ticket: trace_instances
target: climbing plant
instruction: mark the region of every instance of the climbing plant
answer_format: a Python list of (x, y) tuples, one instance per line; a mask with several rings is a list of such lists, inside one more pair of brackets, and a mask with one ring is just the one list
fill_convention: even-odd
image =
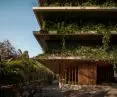
[(70, 23), (60, 22), (56, 23), (49, 21), (44, 21), (44, 23), (41, 30), (45, 32), (46, 30), (49, 34), (49, 32), (54, 31), (55, 31), (59, 34), (63, 34), (76, 33), (92, 33), (90, 32), (100, 34), (102, 35), (107, 33), (107, 34), (113, 31), (117, 32), (117, 28), (116, 25), (112, 24), (106, 24), (108, 25), (97, 23), (98, 24), (88, 23), (82, 23), (84, 24), (80, 23), (76, 24), (77, 23)]
[(103, 35), (102, 41), (104, 50), (108, 50), (109, 49), (110, 37), (110, 33), (109, 32), (105, 32)]
[(71, 23), (73, 24), (67, 24), (64, 22), (55, 23), (49, 22), (47, 20), (47, 26), (45, 28), (49, 30), (47, 31), (52, 31), (56, 30), (58, 34), (63, 34), (62, 39), (62, 44), (61, 42), (62, 46), (62, 50), (65, 50), (66, 46), (65, 48), (65, 36), (64, 36), (65, 34), (76, 33), (93, 33), (97, 34), (96, 33), (101, 35), (102, 37), (102, 41), (103, 47), (102, 45), (103, 50), (108, 51), (109, 49), (111, 31), (115, 31), (115, 33), (117, 32), (117, 28), (116, 25), (113, 25), (110, 23), (106, 25), (102, 24), (92, 24), (94, 23), (86, 24), (81, 24), (83, 25), (75, 24)]
[(98, 48), (99, 47), (95, 48), (82, 46), (79, 47), (74, 49), (66, 49), (68, 48), (57, 50), (53, 50), (43, 55), (37, 57), (40, 57), (38, 58), (48, 57), (52, 57), (54, 54), (54, 58), (55, 56), (64, 57), (75, 56), (78, 57), (76, 56), (80, 57), (83, 57), (84, 56), (87, 60), (90, 59), (98, 61), (101, 60), (112, 60), (113, 58), (113, 54), (105, 51), (106, 50), (102, 50), (104, 49), (100, 47)]
[(41, 2), (39, 4), (42, 6), (116, 6), (117, 4), (117, 2), (114, 0), (38, 0)]

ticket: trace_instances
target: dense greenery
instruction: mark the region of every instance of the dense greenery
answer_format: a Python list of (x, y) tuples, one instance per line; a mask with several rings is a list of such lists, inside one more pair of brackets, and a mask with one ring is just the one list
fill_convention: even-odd
[[(98, 24), (91, 23), (75, 24), (71, 23), (73, 24), (68, 24), (63, 22), (61, 23), (54, 23), (47, 21), (47, 22), (43, 24), (45, 24), (45, 28), (46, 32), (51, 33), (53, 31), (54, 31), (58, 34), (63, 34), (62, 43), (62, 49), (58, 50), (48, 50), (44, 56), (54, 55), (61, 56), (86, 56), (90, 58), (92, 58), (96, 60), (100, 59), (104, 60), (103, 59), (107, 60), (109, 59), (114, 60), (115, 55), (114, 55), (116, 51), (112, 51), (108, 50), (110, 49), (110, 37), (111, 33), (117, 33), (117, 25), (113, 23), (110, 22), (105, 24), (98, 23)], [(64, 34), (70, 34), (72, 33), (96, 33), (102, 35), (102, 46), (100, 47), (95, 47), (95, 48), (79, 46), (80, 47), (69, 49), (65, 47), (66, 42), (65, 44)]]
[(53, 23), (49, 21), (45, 21), (43, 27), (42, 28), (42, 32), (40, 33), (46, 33), (44, 32), (48, 33), (54, 31), (58, 33), (59, 34), (63, 34), (78, 33), (91, 33), (106, 34), (104, 33), (108, 31), (109, 32), (117, 32), (117, 25), (115, 24), (111, 24), (111, 23), (104, 25), (106, 24), (98, 23), (97, 24), (91, 23), (84, 23), (82, 24), (78, 23), (80, 24), (70, 23), (70, 24), (62, 22), (61, 23), (57, 22), (59, 23)]
[(87, 60), (89, 60), (87, 59), (96, 61), (103, 60), (101, 61), (106, 60), (112, 60), (110, 61), (114, 60), (115, 55), (114, 55), (117, 51), (113, 50), (115, 51), (111, 51), (109, 52), (105, 51), (102, 47), (97, 47), (83, 46), (79, 46), (79, 47), (74, 49), (74, 48), (69, 49), (65, 48), (67, 49), (55, 50), (51, 50), (46, 53), (47, 54), (40, 55), (37, 57), (42, 58), (47, 57), (45, 58), (52, 57), (56, 57), (54, 56), (63, 57), (71, 57), (69, 56), (82, 57), (80, 58), (85, 57)]
[[(110, 34), (113, 33), (117, 33), (117, 26), (116, 24), (114, 25), (110, 23), (105, 25), (106, 24), (98, 24), (88, 23), (80, 25), (81, 24), (67, 24), (63, 22), (61, 23), (57, 23), (47, 22), (47, 24), (45, 28), (46, 30), (46, 32), (50, 33), (54, 31), (55, 32), (58, 34), (66, 34), (77, 33), (75, 34), (80, 33), (93, 33), (102, 35), (103, 37), (102, 41), (103, 47), (104, 50), (108, 50), (109, 48), (110, 38)], [(64, 42), (64, 37), (63, 40), (62, 44), (64, 45), (65, 43)], [(64, 46), (62, 47), (65, 48)], [(42, 32), (43, 34), (43, 31)]]
[(38, 0), (40, 1), (40, 5), (43, 6), (116, 6), (117, 5), (117, 1), (115, 0)]
[(15, 84), (17, 85), (25, 83), (29, 83), (33, 81), (38, 81), (42, 80), (43, 82), (46, 81), (51, 80), (47, 78), (51, 76), (51, 79), (53, 75), (54, 75), (52, 71), (51, 71), (43, 65), (41, 64), (37, 61), (31, 58), (30, 59), (28, 53), (26, 50), (23, 54), (21, 50), (15, 52), (17, 52), (17, 53), (17, 57), (16, 55), (14, 56), (9, 58), (10, 54), (6, 59), (2, 59), (0, 62), (0, 84), (4, 85), (5, 83), (5, 85), (10, 84)]

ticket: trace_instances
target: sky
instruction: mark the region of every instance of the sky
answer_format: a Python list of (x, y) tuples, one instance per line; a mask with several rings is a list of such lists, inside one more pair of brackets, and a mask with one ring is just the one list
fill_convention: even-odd
[(36, 0), (0, 0), (0, 41), (7, 40), (9, 40), (13, 46), (17, 49), (21, 49), (23, 51), (28, 50), (30, 57), (36, 56), (37, 55), (43, 52), (40, 46), (34, 36), (32, 31), (37, 31), (39, 30), (39, 26), (36, 19), (32, 9), (33, 6), (37, 6)]

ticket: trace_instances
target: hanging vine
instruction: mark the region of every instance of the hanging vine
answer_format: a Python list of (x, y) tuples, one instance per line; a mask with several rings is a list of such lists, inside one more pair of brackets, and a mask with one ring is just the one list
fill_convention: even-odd
[(38, 0), (40, 1), (39, 5), (40, 3), (40, 6), (116, 6), (117, 4), (116, 5), (116, 0)]
[(62, 50), (65, 50), (65, 36), (63, 34), (62, 39)]
[(102, 41), (104, 50), (107, 51), (109, 50), (110, 38), (110, 33), (109, 32), (105, 32), (103, 35)]

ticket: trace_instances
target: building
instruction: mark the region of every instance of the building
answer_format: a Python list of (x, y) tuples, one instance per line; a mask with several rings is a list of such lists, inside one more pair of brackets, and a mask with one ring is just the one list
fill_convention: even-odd
[(114, 69), (113, 69), (116, 63), (116, 55), (117, 27), (117, 14), (116, 1), (114, 0), (109, 1), (107, 0), (76, 0), (78, 1), (70, 0), (66, 0), (68, 1), (62, 0), (39, 0), (41, 1), (40, 6), (36, 7), (33, 7), (33, 10), (40, 25), (41, 29), (42, 30), (34, 32), (34, 35), (41, 46), (45, 54), (38, 56), (38, 59), (41, 63), (49, 68), (56, 73), (59, 74), (59, 86), (70, 84), (75, 85), (94, 85), (107, 82), (112, 82), (115, 80)]

